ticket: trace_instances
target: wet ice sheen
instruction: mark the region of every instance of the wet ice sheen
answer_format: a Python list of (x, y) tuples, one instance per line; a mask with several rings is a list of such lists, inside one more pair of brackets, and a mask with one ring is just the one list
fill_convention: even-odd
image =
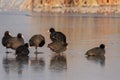
[[(1, 33), (0, 39), (1, 39), (5, 31), (8, 30), (12, 33), (13, 36), (16, 36), (20, 31), (24, 35), (25, 43), (29, 40), (32, 35), (40, 33), (41, 34), (45, 37), (46, 41), (46, 43), (44, 47), (38, 49), (38, 51), (42, 52), (44, 54), (39, 54), (36, 58), (34, 52), (34, 48), (30, 48), (30, 53), (29, 58), (21, 60), (20, 61), (15, 58), (13, 50), (9, 50), (13, 52), (8, 55), (8, 58), (6, 58), (5, 51), (6, 50), (2, 45), (1, 43), (0, 48), (0, 55), (1, 53), (0, 60), (0, 70), (1, 74), (0, 76), (1, 80), (118, 80), (120, 79), (119, 74), (120, 70), (119, 68), (120, 66), (119, 61), (120, 53), (119, 55), (120, 49), (120, 33), (119, 18), (103, 17), (99, 17), (89, 16), (85, 17), (81, 15), (76, 16), (75, 14), (70, 14), (68, 13), (64, 15), (65, 14), (60, 14), (44, 13), (44, 15), (40, 13), (35, 13), (31, 14), (27, 12), (17, 12), (13, 11), (15, 12), (1, 12), (0, 15), (0, 35)], [(49, 33), (47, 32), (50, 27), (56, 27), (54, 28), (58, 31), (62, 31), (66, 35), (68, 44), (68, 49), (63, 53), (65, 53), (65, 57), (57, 58), (53, 56), (55, 56), (53, 52), (48, 48), (47, 49), (47, 44), (51, 42), (49, 37)], [(94, 47), (98, 46), (102, 43), (106, 44), (106, 49), (105, 57), (103, 58), (90, 57), (88, 58), (84, 55), (86, 51)], [(33, 16), (28, 16), (28, 15), (32, 15)]]

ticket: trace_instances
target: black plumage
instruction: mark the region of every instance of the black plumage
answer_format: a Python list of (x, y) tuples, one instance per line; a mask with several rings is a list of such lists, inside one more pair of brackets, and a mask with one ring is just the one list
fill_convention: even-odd
[(43, 47), (45, 43), (45, 39), (44, 36), (43, 36), (41, 34), (35, 35), (34, 35), (30, 38), (29, 43), (32, 48), (32, 46), (35, 47), (37, 53), (37, 48), (39, 47)]
[(105, 53), (105, 46), (106, 45), (102, 44), (98, 47), (96, 47), (91, 49), (87, 51), (85, 55), (92, 56), (103, 56)]
[(10, 47), (10, 48), (15, 50), (20, 46), (24, 44), (24, 40), (21, 33), (19, 33), (18, 32), (17, 37), (13, 37), (8, 40), (8, 42), (7, 46)]
[(28, 56), (29, 52), (29, 48), (28, 50), (29, 46), (28, 43), (24, 43), (26, 44), (19, 46), (16, 50), (16, 52), (15, 52), (17, 56)]
[[(11, 37), (12, 39), (12, 37), (9, 31), (5, 31), (4, 35), (2, 39), (2, 44), (5, 48), (6, 46), (6, 50), (7, 49), (11, 47), (7, 46), (8, 45), (8, 41)], [(7, 52), (8, 54), (8, 51)]]
[(57, 41), (59, 42), (53, 42), (49, 44), (48, 45), (48, 46), (53, 52), (60, 53), (64, 52), (67, 48), (67, 46), (68, 44), (61, 41)]
[(54, 28), (50, 28), (49, 32), (52, 34), (50, 34), (50, 38), (53, 42), (58, 41), (56, 42), (60, 41), (64, 41), (62, 42), (66, 43), (66, 36), (61, 32), (55, 31), (55, 29)]

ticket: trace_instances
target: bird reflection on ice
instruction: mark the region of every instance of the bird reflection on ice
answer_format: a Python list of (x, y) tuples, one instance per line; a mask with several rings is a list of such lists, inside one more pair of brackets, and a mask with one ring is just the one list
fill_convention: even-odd
[(38, 56), (34, 58), (31, 58), (30, 62), (31, 66), (34, 71), (44, 70), (45, 66), (45, 62), (43, 58), (42, 57), (38, 57)]
[(22, 57), (10, 58), (3, 58), (3, 66), (5, 70), (5, 71), (8, 75), (10, 72), (17, 72), (18, 74), (22, 74), (24, 70), (24, 66), (27, 65), (28, 65), (29, 61), (29, 57), (27, 56), (28, 57), (24, 57), (20, 58)]
[(91, 61), (95, 63), (100, 63), (101, 66), (105, 66), (105, 56), (86, 56), (87, 60)]
[(53, 70), (58, 70), (59, 71), (67, 69), (67, 65), (66, 56), (64, 55), (53, 55), (52, 59), (51, 57), (50, 65), (50, 69)]

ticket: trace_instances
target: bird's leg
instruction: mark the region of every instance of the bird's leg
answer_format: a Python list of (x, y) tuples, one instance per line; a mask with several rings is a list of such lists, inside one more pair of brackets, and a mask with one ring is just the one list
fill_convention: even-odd
[(8, 51), (8, 48), (6, 48), (6, 52), (4, 53), (8, 54), (13, 52)]
[(15, 50), (14, 54), (13, 54), (16, 59), (16, 57), (17, 55)]
[(8, 52), (8, 48), (6, 48), (6, 54), (10, 53)]
[(37, 54), (36, 52), (35, 57), (37, 60)]
[(6, 54), (6, 58), (8, 58), (8, 54)]
[(37, 54), (38, 50), (37, 52), (37, 47), (35, 47), (35, 51), (36, 49), (35, 54)]
[(37, 60), (38, 51), (37, 50), (37, 45), (35, 48), (36, 52), (35, 50), (35, 56)]

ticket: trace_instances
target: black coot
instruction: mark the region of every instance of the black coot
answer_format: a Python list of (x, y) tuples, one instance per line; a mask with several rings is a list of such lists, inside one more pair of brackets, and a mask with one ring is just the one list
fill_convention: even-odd
[(32, 46), (35, 47), (37, 53), (37, 48), (39, 47), (43, 47), (45, 43), (45, 40), (44, 36), (43, 36), (41, 34), (35, 35), (30, 38), (29, 43), (32, 48)]
[(49, 44), (48, 45), (48, 46), (53, 52), (60, 53), (64, 52), (67, 48), (67, 46), (68, 44), (61, 41), (56, 41), (58, 42), (53, 42)]
[(9, 48), (8, 43), (8, 41), (11, 37), (12, 39), (12, 37), (9, 31), (5, 31), (4, 35), (2, 39), (2, 45), (7, 48), (5, 49), (7, 50), (6, 53), (9, 53), (7, 49)]
[(24, 40), (21, 33), (18, 33), (17, 37), (13, 37), (8, 40), (8, 45), (6, 46), (10, 47), (10, 48), (15, 50), (20, 46), (24, 44)]
[(64, 41), (62, 42), (66, 43), (66, 36), (61, 32), (55, 31), (55, 29), (54, 28), (50, 28), (49, 32), (52, 34), (50, 34), (50, 38), (53, 42), (60, 41)]
[(24, 43), (26, 44), (19, 46), (16, 50), (16, 52), (15, 52), (17, 56), (28, 56), (29, 52), (29, 48), (28, 50), (29, 46), (28, 43)]
[(87, 51), (85, 55), (92, 56), (104, 56), (105, 52), (105, 46), (106, 45), (102, 44), (98, 47), (96, 47), (91, 49)]

